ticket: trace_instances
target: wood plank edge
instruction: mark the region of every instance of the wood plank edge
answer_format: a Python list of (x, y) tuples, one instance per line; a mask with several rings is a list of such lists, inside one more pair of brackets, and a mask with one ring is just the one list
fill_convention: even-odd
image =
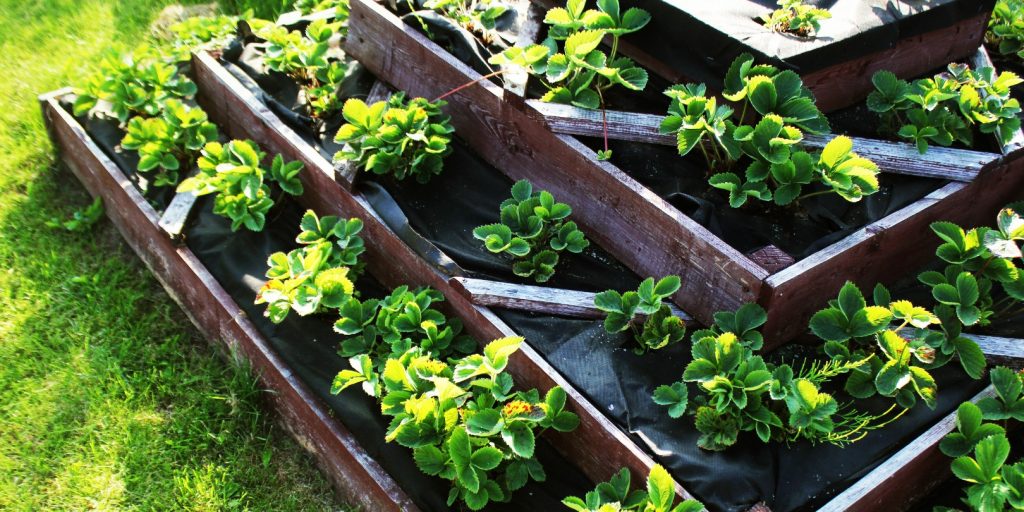
[[(106, 214), (128, 243), (187, 315), (206, 336), (210, 343), (227, 350), (223, 355), (244, 356), (264, 385), (274, 392), (269, 398), (280, 418), (312, 413), (327, 433), (312, 431), (317, 426), (285, 425), (307, 451), (311, 452), (321, 466), (335, 469), (327, 472), (335, 483), (347, 482), (345, 496), (354, 502), (371, 507), (383, 506), (390, 510), (416, 510), (407, 497), (387, 474), (355, 441), (346, 428), (335, 420), (304, 384), (296, 380), (244, 313), (189, 249), (176, 247), (163, 238), (156, 213), (118, 168), (87, 135), (84, 130), (71, 115), (62, 109), (55, 99), (49, 99), (45, 117), (54, 127), (56, 146), (75, 154), (64, 154), (65, 161), (90, 192), (125, 208), (108, 208)], [(335, 460), (323, 450), (328, 448), (345, 450), (347, 456), (359, 466)], [(189, 307), (198, 301), (211, 302), (214, 307), (196, 311)], [(189, 276), (202, 286), (183, 288)], [(361, 486), (371, 483), (379, 490), (373, 491)], [(88, 158), (83, 164), (73, 163), (74, 158)], [(340, 478), (337, 469), (346, 470), (346, 478)], [(362, 484), (355, 483), (352, 477), (362, 480)], [(377, 494), (378, 498), (370, 497), (367, 493)], [(379, 500), (382, 492), (386, 503)]]

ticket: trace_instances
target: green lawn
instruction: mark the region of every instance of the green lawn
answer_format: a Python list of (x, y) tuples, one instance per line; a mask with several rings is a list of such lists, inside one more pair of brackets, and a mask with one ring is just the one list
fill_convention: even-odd
[(35, 102), (36, 94), (75, 82), (99, 52), (116, 44), (134, 44), (146, 36), (151, 21), (168, 2), (160, 0), (0, 0), (0, 199), (0, 510), (235, 510), (328, 510), (341, 508), (309, 457), (271, 419), (261, 407), (261, 392), (245, 371), (225, 365), (105, 220), (88, 233), (61, 232), (45, 226), (49, 217), (66, 215), (90, 201), (73, 175), (57, 166)]

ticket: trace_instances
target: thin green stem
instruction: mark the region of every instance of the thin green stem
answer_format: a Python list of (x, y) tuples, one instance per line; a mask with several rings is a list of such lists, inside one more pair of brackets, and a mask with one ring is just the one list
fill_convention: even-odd
[(484, 75), (477, 79), (453, 89), (443, 94), (433, 101), (436, 102), (467, 88), (480, 82), (502, 74), (507, 70), (502, 69), (497, 71)]

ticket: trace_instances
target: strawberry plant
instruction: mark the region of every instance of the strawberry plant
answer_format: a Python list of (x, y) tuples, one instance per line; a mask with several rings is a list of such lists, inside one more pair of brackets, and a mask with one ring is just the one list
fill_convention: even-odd
[(342, 108), (337, 93), (338, 89), (348, 70), (348, 66), (343, 61), (329, 58), (330, 41), (340, 28), (340, 23), (319, 19), (310, 23), (304, 32), (292, 31), (269, 22), (258, 20), (251, 20), (255, 35), (267, 41), (264, 63), (272, 70), (286, 74), (302, 88), (302, 96), (309, 114), (313, 119), (317, 129), (321, 128), (324, 118)]
[(856, 285), (848, 282), (841, 290), (838, 298), (830, 303), (829, 307), (815, 314), (810, 321), (811, 331), (825, 342), (824, 349), (827, 355), (838, 361), (863, 360), (868, 362), (851, 374), (845, 384), (846, 391), (856, 398), (866, 398), (876, 394), (895, 398), (897, 403), (905, 408), (912, 408), (919, 397), (928, 406), (934, 408), (938, 387), (928, 369), (943, 365), (957, 355), (966, 373), (974, 378), (980, 378), (985, 366), (984, 357), (976, 343), (960, 336), (950, 339), (946, 334), (930, 329), (940, 323), (940, 317), (928, 310), (904, 300), (892, 301), (885, 287), (877, 286), (873, 295), (874, 305), (869, 305)]
[(983, 423), (983, 420), (1024, 421), (1024, 402), (1021, 398), (1023, 384), (1020, 374), (1004, 367), (997, 367), (991, 371), (991, 380), (997, 396), (984, 398), (976, 405), (968, 401), (958, 408), (956, 425), (958, 430), (949, 434), (941, 441), (940, 448), (943, 453), (954, 458), (951, 467), (954, 475), (968, 484), (963, 501), (972, 510), (982, 512), (1001, 512), (1005, 510), (1024, 510), (1024, 461), (1008, 464), (1011, 447), (1004, 427), (994, 423)]
[(155, 186), (173, 186), (178, 184), (181, 167), (190, 165), (194, 161), (197, 154), (208, 142), (216, 141), (218, 137), (217, 127), (208, 121), (207, 115), (202, 109), (189, 107), (174, 99), (167, 99), (163, 105), (163, 110), (158, 117), (134, 117), (129, 120), (124, 137), (121, 142), (121, 148), (135, 151), (139, 154), (138, 171), (142, 173), (155, 173)]
[(762, 16), (763, 25), (773, 31), (790, 33), (803, 37), (812, 37), (820, 30), (820, 21), (832, 17), (830, 12), (826, 9), (821, 9), (814, 6), (805, 4), (803, 0), (778, 0), (779, 9)]
[(248, 12), (239, 16), (218, 15), (214, 16), (201, 16), (191, 17), (174, 24), (168, 28), (173, 35), (173, 41), (171, 45), (171, 53), (175, 61), (181, 62), (188, 61), (191, 57), (191, 53), (198, 50), (216, 49), (226, 47), (236, 35), (237, 24), (239, 20), (251, 17), (252, 13)]
[[(877, 165), (853, 152), (853, 141), (845, 136), (834, 137), (819, 154), (800, 149), (804, 131), (815, 134), (827, 133), (829, 129), (827, 120), (816, 107), (813, 96), (794, 72), (767, 65), (755, 65), (752, 56), (744, 54), (735, 60), (726, 76), (723, 96), (729, 101), (742, 103), (739, 121), (756, 117), (756, 122), (738, 125), (733, 121), (734, 109), (707, 95), (705, 84), (674, 85), (664, 93), (672, 99), (667, 115), (660, 128), (661, 133), (676, 135), (679, 154), (684, 156), (699, 147), (710, 170), (719, 171), (708, 178), (710, 186), (729, 192), (729, 205), (738, 209), (751, 200), (770, 201), (783, 206), (807, 197), (833, 193), (853, 203), (879, 190)], [(742, 161), (746, 166), (743, 176), (731, 170)], [(804, 187), (815, 186), (817, 191), (804, 193)]]
[(346, 299), (339, 307), (340, 318), (334, 325), (335, 331), (345, 336), (338, 354), (349, 359), (353, 369), (340, 372), (331, 387), (335, 393), (355, 384), (361, 384), (366, 392), (379, 399), (382, 385), (379, 375), (388, 359), (398, 357), (415, 347), (423, 355), (442, 360), (471, 353), (476, 346), (471, 338), (462, 334), (462, 323), (457, 319), (449, 319), (434, 306), (443, 301), (445, 297), (435, 290), (427, 288), (412, 290), (403, 285), (395, 289), (386, 298), (361, 301), (353, 296)]
[[(653, 396), (655, 403), (667, 407), (670, 417), (678, 418), (688, 413), (693, 415), (696, 428), (702, 433), (698, 443), (701, 448), (714, 451), (723, 450), (735, 444), (741, 432), (754, 432), (762, 442), (808, 440), (814, 443), (824, 442), (842, 446), (859, 440), (870, 431), (882, 427), (901, 415), (894, 406), (879, 414), (858, 411), (851, 403), (840, 404), (833, 396), (822, 391), (822, 385), (839, 375), (855, 372), (868, 363), (867, 359), (854, 359), (805, 362), (796, 368), (787, 364), (771, 364), (753, 353), (763, 339), (754, 329), (764, 323), (766, 316), (760, 306), (749, 304), (734, 313), (722, 312), (715, 316), (723, 322), (693, 333), (692, 360), (687, 366), (681, 381), (658, 387)], [(687, 383), (693, 383), (702, 394), (691, 402)]]
[(266, 316), (274, 323), (281, 323), (291, 311), (303, 316), (341, 308), (356, 294), (354, 282), (362, 272), (362, 265), (358, 258), (365, 250), (363, 239), (357, 234), (363, 229), (362, 221), (356, 218), (342, 219), (332, 216), (319, 217), (310, 209), (303, 216), (300, 223), (301, 232), (295, 240), (301, 246), (287, 253), (279, 252), (271, 254), (267, 261), (268, 269), (266, 273), (268, 280), (261, 288), (255, 300), (256, 304), (267, 304)]
[(999, 0), (996, 4), (989, 21), (988, 30), (986, 34), (986, 42), (1000, 54), (1005, 55), (1015, 55), (1024, 60), (1024, 0)]
[(514, 184), (511, 190), (512, 197), (502, 202), (500, 206), (500, 223), (479, 226), (473, 230), (474, 237), (483, 242), (486, 249), (492, 253), (507, 255), (513, 260), (513, 272), (518, 276), (532, 278), (537, 282), (547, 282), (553, 275), (561, 252), (580, 253), (590, 244), (574, 222), (567, 220), (573, 211), (569, 205), (556, 202), (553, 196), (547, 191), (534, 192), (531, 182), (521, 179)]
[(397, 93), (387, 100), (368, 105), (360, 99), (353, 98), (346, 101), (342, 113), (347, 123), (341, 126), (334, 140), (346, 146), (333, 157), (337, 161), (354, 161), (361, 168), (379, 175), (389, 174), (400, 180), (413, 176), (419, 183), (427, 183), (432, 176), (440, 174), (443, 169), (443, 160), (452, 150), (450, 145), (453, 129), (440, 109), (446, 103), (442, 101), (431, 102), (423, 98), (414, 98), (407, 101), (403, 93)]
[(508, 10), (508, 6), (499, 0), (427, 0), (423, 5), (428, 9), (433, 10), (456, 23), (471, 33), (480, 37), (481, 42), (486, 46), (495, 44), (500, 39), (500, 35), (495, 31), (496, 23)]
[[(446, 362), (414, 346), (383, 361), (372, 361), (369, 357), (353, 358), (353, 374), (365, 372), (368, 366), (383, 366), (372, 389), (377, 390), (383, 414), (392, 418), (385, 439), (412, 449), (417, 466), (426, 474), (451, 481), (452, 489), (448, 497), (449, 507), (459, 500), (472, 510), (480, 510), (491, 502), (508, 502), (513, 492), (524, 487), (529, 480), (542, 481), (546, 478), (543, 467), (535, 457), (536, 437), (549, 428), (563, 433), (575, 430), (580, 418), (565, 409), (566, 393), (559, 387), (551, 388), (542, 400), (537, 390), (513, 391), (514, 381), (506, 371), (510, 356), (520, 348), (523, 338), (510, 337), (492, 341), (479, 353)], [(369, 381), (338, 376), (344, 381), (331, 392), (338, 392), (353, 383)]]
[(350, 9), (348, 0), (296, 0), (293, 7), (304, 15), (331, 9), (335, 9), (335, 21), (340, 22), (341, 24), (338, 31), (343, 37), (347, 37), (347, 24)]
[(1019, 101), (1010, 96), (1011, 87), (1023, 83), (1022, 79), (1012, 72), (1002, 72), (997, 76), (993, 68), (985, 67), (973, 71), (966, 65), (953, 63), (948, 66), (947, 72), (909, 83), (899, 79), (890, 71), (879, 71), (871, 78), (876, 90), (868, 96), (867, 103), (869, 109), (879, 114), (882, 120), (881, 131), (912, 141), (923, 155), (931, 143), (949, 147), (956, 141), (969, 147), (973, 145), (974, 127), (984, 134), (990, 134), (1005, 145), (1021, 126)]
[(701, 503), (693, 499), (689, 499), (676, 503), (675, 481), (661, 465), (655, 464), (648, 475), (645, 490), (630, 490), (630, 474), (627, 468), (622, 469), (607, 482), (600, 483), (594, 490), (587, 493), (584, 498), (568, 497), (563, 500), (564, 505), (575, 512), (700, 512), (705, 509)]
[(653, 278), (647, 278), (639, 286), (637, 291), (628, 291), (622, 294), (613, 290), (608, 290), (595, 295), (594, 304), (600, 310), (606, 313), (604, 327), (607, 332), (613, 333), (631, 330), (639, 346), (634, 350), (638, 353), (662, 348), (682, 340), (686, 332), (686, 324), (684, 320), (674, 315), (670, 307), (662, 302), (680, 289), (680, 280), (678, 276), (667, 276), (655, 282)]
[(299, 161), (285, 163), (280, 155), (275, 156), (269, 169), (264, 168), (261, 163), (266, 156), (253, 141), (234, 140), (224, 144), (215, 141), (205, 145), (198, 160), (198, 174), (185, 179), (177, 188), (177, 192), (192, 192), (197, 195), (216, 194), (213, 211), (232, 220), (231, 229), (236, 230), (243, 226), (252, 231), (263, 231), (267, 213), (274, 205), (269, 182), (276, 183), (283, 192), (294, 196), (303, 194), (302, 182), (297, 177), (303, 166)]
[[(101, 61), (97, 73), (87, 78), (83, 86), (75, 89), (76, 98), (73, 105), (74, 115), (109, 115), (124, 123), (132, 116), (154, 117), (160, 114), (167, 98), (188, 99), (194, 96), (197, 89), (194, 83), (178, 71), (177, 65), (167, 62), (157, 50), (146, 46), (140, 46), (131, 52), (107, 54)], [(102, 103), (104, 108), (96, 109)]]
[(924, 272), (918, 276), (919, 281), (931, 288), (933, 298), (940, 303), (935, 312), (943, 319), (943, 327), (955, 330), (949, 336), (959, 336), (961, 327), (983, 326), (991, 325), (993, 319), (1012, 317), (1024, 313), (1024, 272), (1019, 265), (1022, 261), (1021, 243), (1024, 243), (1024, 219), (1013, 208), (1004, 208), (997, 216), (995, 228), (982, 227), (966, 230), (950, 222), (938, 222), (931, 225), (931, 229), (944, 242), (936, 249), (936, 255), (945, 265), (941, 272), (936, 270)]

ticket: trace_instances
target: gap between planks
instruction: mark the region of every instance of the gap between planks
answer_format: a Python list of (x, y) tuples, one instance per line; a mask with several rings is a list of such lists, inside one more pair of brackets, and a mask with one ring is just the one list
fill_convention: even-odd
[[(595, 307), (594, 302), (596, 293), (540, 286), (525, 285), (481, 279), (461, 277), (452, 277), (449, 282), (455, 290), (476, 305), (573, 317), (599, 319), (607, 315)], [(673, 304), (668, 303), (673, 315), (680, 317), (687, 322), (691, 322), (693, 318)]]

